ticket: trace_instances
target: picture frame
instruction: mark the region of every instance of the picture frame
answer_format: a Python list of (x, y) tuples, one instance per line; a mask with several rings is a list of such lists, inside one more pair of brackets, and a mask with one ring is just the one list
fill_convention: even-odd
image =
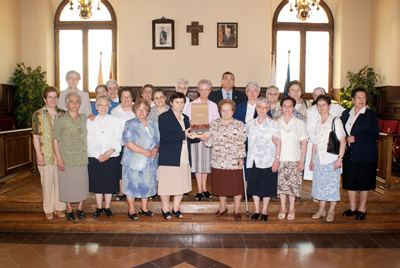
[(167, 18), (163, 17), (160, 19), (156, 19), (152, 21), (152, 45), (154, 50), (159, 49), (174, 49), (175, 47), (175, 37), (174, 24), (174, 20), (170, 19), (165, 19)]
[(221, 22), (217, 23), (217, 47), (220, 48), (237, 48), (238, 46), (238, 23), (230, 22)]

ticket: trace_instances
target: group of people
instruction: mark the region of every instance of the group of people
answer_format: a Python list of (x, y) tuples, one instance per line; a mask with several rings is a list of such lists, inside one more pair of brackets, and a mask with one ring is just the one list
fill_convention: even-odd
[[(340, 200), (340, 178), (343, 171), (342, 187), (347, 190), (350, 202), (349, 209), (342, 214), (362, 220), (366, 217), (366, 206), (369, 190), (375, 189), (377, 158), (376, 140), (379, 134), (378, 120), (375, 113), (366, 106), (367, 92), (362, 88), (357, 88), (352, 91), (353, 108), (345, 110), (337, 104), (333, 104), (322, 88), (316, 88), (313, 93), (313, 104), (302, 98), (302, 84), (298, 81), (291, 81), (288, 86), (288, 95), (279, 100), (279, 89), (273, 85), (267, 89), (265, 98), (260, 96), (260, 86), (255, 82), (248, 82), (244, 93), (234, 89), (235, 76), (229, 72), (223, 73), (220, 90), (212, 91), (212, 83), (204, 78), (196, 84), (199, 97), (191, 102), (187, 96), (189, 81), (180, 78), (176, 84), (176, 91), (169, 96), (169, 102), (164, 90), (155, 88), (149, 84), (142, 87), (140, 98), (136, 99), (130, 88), (119, 88), (115, 79), (96, 87), (96, 102), (91, 104), (88, 93), (77, 88), (81, 76), (75, 71), (69, 71), (66, 76), (68, 88), (60, 92), (56, 87), (46, 87), (43, 91), (44, 107), (34, 113), (32, 128), (33, 140), (43, 191), (43, 208), (47, 219), (52, 219), (55, 215), (75, 221), (75, 214), (70, 203), (78, 203), (77, 217), (86, 218), (82, 203), (92, 191), (95, 195), (97, 208), (93, 215), (95, 219), (103, 214), (113, 218), (111, 207), (112, 194), (116, 194), (116, 200), (127, 199), (129, 219), (138, 220), (140, 215), (151, 217), (156, 214), (148, 209), (148, 199), (158, 194), (161, 200), (163, 218), (170, 221), (174, 215), (179, 219), (185, 217), (179, 208), (184, 194), (192, 191), (191, 174), (195, 174), (197, 185), (196, 201), (219, 195), (220, 208), (213, 216), (218, 217), (228, 214), (227, 197), (233, 195), (234, 203), (233, 217), (240, 222), (240, 204), (246, 186), (248, 196), (253, 196), (254, 212), (250, 219), (268, 221), (268, 207), (271, 197), (279, 196), (281, 205), (278, 215), (279, 219), (295, 220), (295, 199), (300, 196), (303, 172), (312, 172), (313, 176), (311, 195), (319, 204), (319, 210), (311, 217), (316, 220), (325, 216), (328, 223), (334, 220), (336, 203)], [(200, 134), (191, 130), (194, 105), (205, 104), (208, 108), (209, 131)], [(332, 129), (340, 143), (339, 154), (327, 153), (327, 145)], [(207, 190), (207, 177), (211, 172), (211, 189)], [(141, 199), (139, 211), (135, 208), (135, 199)], [(360, 202), (357, 207), (357, 191), (360, 191)], [(326, 202), (331, 203), (327, 213), (325, 208)], [(173, 195), (172, 209), (169, 201)], [(289, 198), (289, 209), (285, 207)]]

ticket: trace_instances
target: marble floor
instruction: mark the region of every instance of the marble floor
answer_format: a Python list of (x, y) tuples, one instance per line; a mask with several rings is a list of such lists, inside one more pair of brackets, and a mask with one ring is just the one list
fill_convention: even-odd
[(309, 267), (318, 267), (381, 268), (400, 267), (400, 232), (342, 233), (301, 233), (225, 234), (187, 235), (155, 234), (118, 234), (96, 233), (51, 233), (29, 232), (0, 232), (0, 268), (15, 267), (43, 268), (52, 267), (84, 268), (91, 267), (128, 267), (161, 268), (174, 267), (180, 268), (193, 267), (205, 268), (210, 267), (216, 268), (229, 267)]

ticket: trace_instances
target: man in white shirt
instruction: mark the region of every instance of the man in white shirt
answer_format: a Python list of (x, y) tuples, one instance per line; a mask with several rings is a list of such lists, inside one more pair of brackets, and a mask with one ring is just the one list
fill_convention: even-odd
[[(316, 144), (316, 140), (315, 131), (317, 120), (321, 117), (317, 109), (317, 106), (313, 104), (311, 107), (307, 109), (307, 119), (306, 123), (307, 133), (309, 138), (308, 142), (306, 160), (304, 173), (303, 180), (313, 180), (313, 172), (309, 170), (309, 166), (311, 157), (312, 144)], [(340, 117), (345, 109), (337, 103), (332, 103), (329, 112), (333, 117)], [(327, 94), (322, 87), (318, 87), (313, 90), (313, 97), (314, 103), (318, 96)]]

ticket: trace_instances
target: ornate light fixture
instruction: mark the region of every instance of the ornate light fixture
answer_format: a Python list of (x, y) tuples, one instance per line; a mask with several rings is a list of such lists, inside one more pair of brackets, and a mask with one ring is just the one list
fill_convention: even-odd
[(317, 11), (320, 9), (319, 4), (320, 0), (289, 0), (290, 8), (290, 12), (296, 11), (297, 12), (296, 17), (301, 21), (305, 21), (309, 18), (312, 13)]
[[(70, 9), (72, 12), (76, 12), (81, 18), (85, 20), (90, 18), (92, 15), (92, 2), (95, 2), (92, 0), (70, 0), (69, 6), (70, 4)], [(98, 4), (97, 10), (100, 10), (100, 4), (101, 0), (95, 0)], [(77, 8), (75, 9), (74, 10), (74, 5), (77, 5)]]

